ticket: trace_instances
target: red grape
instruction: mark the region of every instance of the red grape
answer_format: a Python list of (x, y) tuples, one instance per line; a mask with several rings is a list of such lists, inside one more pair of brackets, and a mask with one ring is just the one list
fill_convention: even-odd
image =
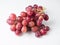
[(38, 31), (39, 28), (36, 26), (35, 26), (31, 28), (32, 32), (34, 32)]
[(43, 18), (45, 17), (45, 13), (41, 13), (40, 15), (44, 17)]
[(43, 10), (43, 7), (41, 6), (38, 7), (42, 10)]
[(21, 30), (23, 33), (27, 32), (27, 27), (25, 26), (23, 26)]
[(7, 18), (7, 23), (10, 25), (12, 25), (16, 22), (14, 20), (8, 19)]
[(45, 26), (44, 30), (45, 29), (47, 31), (49, 31), (50, 27), (49, 29), (49, 26)]
[(33, 8), (37, 8), (38, 6), (39, 5), (35, 4), (34, 3)]
[(46, 22), (49, 18), (47, 14), (46, 13), (44, 19)]
[(40, 15), (38, 12), (35, 16), (39, 17)]
[(29, 12), (27, 11), (32, 11), (32, 6), (30, 4), (27, 8), (26, 6), (26, 11)]
[(15, 33), (18, 37), (22, 32), (20, 30), (16, 30)]
[(20, 22), (24, 19), (20, 16), (18, 16), (17, 19), (18, 22)]
[(35, 22), (34, 21), (30, 21), (29, 23), (29, 27), (31, 27), (35, 26)]
[(9, 19), (14, 20), (16, 20), (16, 14), (12, 13), (11, 13), (9, 17)]
[(43, 16), (39, 16), (39, 20), (42, 21), (43, 21)]
[(12, 30), (10, 31), (16, 31), (16, 25), (11, 25), (10, 29)]
[(41, 20), (37, 20), (37, 26), (41, 26), (42, 22)]
[(21, 12), (21, 14), (19, 14), (23, 17), (26, 17), (27, 15), (27, 13), (25, 12)]
[(41, 35), (42, 34), (38, 31), (36, 31), (35, 34), (36, 37), (40, 37)]
[(31, 17), (27, 16), (26, 18), (27, 22), (30, 22), (31, 21)]
[(43, 24), (41, 24), (40, 29), (46, 28), (45, 27), (45, 25)]
[(32, 16), (33, 15), (33, 11), (28, 11), (27, 14), (28, 16)]
[(16, 25), (16, 29), (19, 30), (21, 30), (22, 26), (22, 24), (18, 22)]
[(44, 30), (46, 29), (41, 29), (40, 32), (43, 36), (44, 35), (48, 32)]
[(26, 20), (23, 20), (22, 23), (23, 26), (26, 26), (28, 24)]

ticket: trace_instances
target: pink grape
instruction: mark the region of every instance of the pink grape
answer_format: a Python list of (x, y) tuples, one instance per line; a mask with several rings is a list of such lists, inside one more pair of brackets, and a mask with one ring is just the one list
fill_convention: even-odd
[(49, 29), (49, 26), (45, 26), (44, 30), (45, 29), (47, 31), (49, 31), (50, 27)]
[(27, 11), (32, 11), (32, 6), (30, 4), (27, 8), (26, 6), (26, 11), (29, 12)]
[(41, 29), (40, 32), (43, 36), (44, 35), (48, 32), (44, 30), (46, 29)]
[(25, 12), (21, 12), (21, 14), (19, 14), (23, 17), (26, 17), (27, 15), (27, 13)]
[(33, 11), (28, 11), (27, 14), (28, 16), (32, 16), (33, 15)]
[(16, 31), (16, 25), (11, 25), (10, 27), (11, 31)]
[(19, 30), (21, 30), (22, 26), (22, 24), (18, 22), (16, 25), (16, 29)]
[(31, 17), (27, 16), (26, 18), (27, 22), (30, 22), (31, 21)]
[(17, 19), (18, 22), (20, 22), (24, 19), (20, 16), (18, 16)]
[(28, 20), (23, 20), (22, 23), (23, 26), (26, 26), (28, 24), (27, 21)]
[(35, 26), (35, 22), (34, 21), (30, 21), (29, 23), (29, 27), (31, 27)]
[(21, 32), (25, 33), (26, 31), (27, 33), (27, 27), (25, 26), (23, 26), (21, 30)]
[(16, 14), (12, 13), (11, 13), (9, 17), (9, 19), (14, 20), (16, 20)]
[(21, 35), (22, 32), (20, 30), (16, 30), (15, 33), (17, 36)]
[(42, 21), (43, 21), (44, 17), (43, 19), (43, 16), (39, 16), (39, 20)]
[(42, 10), (43, 10), (43, 7), (41, 6), (38, 7)]
[(37, 26), (41, 26), (42, 22), (41, 20), (37, 20)]
[(38, 37), (42, 36), (40, 32), (38, 31), (36, 31), (35, 34), (36, 37)]
[(14, 20), (8, 19), (7, 18), (7, 23), (10, 25), (12, 25), (16, 22)]
[(34, 3), (33, 8), (37, 8), (38, 6), (39, 5), (35, 4)]
[(34, 32), (38, 31), (39, 28), (36, 26), (35, 26), (31, 28), (32, 32)]

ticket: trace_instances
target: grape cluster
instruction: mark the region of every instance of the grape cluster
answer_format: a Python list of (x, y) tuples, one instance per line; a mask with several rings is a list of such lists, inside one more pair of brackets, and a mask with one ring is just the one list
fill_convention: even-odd
[(17, 14), (11, 13), (8, 19), (7, 18), (7, 22), (10, 26), (11, 31), (15, 32), (16, 35), (20, 35), (21, 34), (29, 31), (30, 32), (34, 32), (36, 37), (39, 37), (44, 35), (47, 34), (48, 30), (49, 32), (49, 26), (44, 26), (46, 25), (42, 24), (43, 20), (48, 21), (49, 18), (47, 14), (45, 14), (44, 9), (42, 6), (38, 6), (37, 4), (32, 5), (34, 6), (30, 5), (25, 8), (26, 11), (22, 11), (18, 17), (15, 15)]

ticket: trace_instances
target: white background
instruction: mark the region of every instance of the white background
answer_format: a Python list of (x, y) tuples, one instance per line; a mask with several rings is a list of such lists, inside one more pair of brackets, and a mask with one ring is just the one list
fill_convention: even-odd
[[(0, 0), (0, 45), (60, 45), (60, 0)], [(49, 21), (43, 23), (46, 25), (50, 26), (50, 30), (48, 34), (40, 38), (36, 38), (34, 34), (33, 33), (31, 34), (26, 33), (23, 35), (19, 37), (20, 36), (16, 36), (13, 32), (11, 32), (9, 28), (11, 27), (6, 23), (6, 21), (10, 13), (14, 13), (18, 15), (17, 16), (19, 15), (21, 11), (23, 11), (25, 7), (29, 5), (32, 5), (35, 4), (41, 5), (47, 8), (46, 11), (46, 12), (49, 16)]]

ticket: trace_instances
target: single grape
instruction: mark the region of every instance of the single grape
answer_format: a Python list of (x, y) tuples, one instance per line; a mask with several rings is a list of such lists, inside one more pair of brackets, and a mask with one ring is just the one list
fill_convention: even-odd
[(22, 32), (20, 30), (16, 30), (15, 33), (17, 36), (21, 35)]
[(43, 7), (41, 6), (38, 7), (42, 10), (43, 10)]
[(11, 25), (10, 27), (11, 31), (16, 31), (16, 25)]
[(25, 26), (23, 26), (21, 30), (23, 33), (27, 32), (27, 27)]
[(21, 30), (22, 26), (22, 24), (18, 22), (16, 25), (16, 29), (19, 30)]
[(29, 23), (29, 27), (31, 27), (35, 26), (35, 22), (34, 21), (30, 21)]
[(45, 14), (44, 19), (46, 21), (48, 21), (49, 18), (47, 14)]
[(37, 26), (41, 26), (42, 22), (41, 20), (37, 20)]
[(34, 3), (33, 8), (37, 8), (38, 6), (39, 5), (35, 4)]
[(10, 25), (12, 25), (16, 22), (14, 20), (8, 19), (7, 18), (7, 23)]
[(22, 23), (23, 26), (26, 26), (28, 24), (27, 21), (28, 20), (23, 20)]
[(40, 33), (43, 35), (44, 35), (48, 32), (44, 29), (40, 29)]
[(38, 31), (39, 28), (36, 26), (35, 26), (31, 28), (32, 32), (34, 32)]
[(27, 14), (28, 16), (32, 16), (33, 15), (33, 11), (28, 11)]
[(46, 28), (45, 27), (45, 25), (43, 24), (41, 24), (40, 29)]
[(27, 11), (32, 11), (32, 6), (30, 4), (27, 8), (26, 6), (26, 11), (29, 12)]
[(31, 21), (31, 17), (27, 16), (26, 18), (27, 22), (30, 22)]
[(38, 37), (42, 36), (40, 32), (38, 30), (36, 33), (35, 31), (35, 36)]
[(47, 31), (49, 31), (50, 27), (49, 29), (49, 26), (45, 26), (44, 30), (45, 29)]
[(16, 20), (16, 14), (12, 13), (11, 13), (9, 17), (9, 19), (14, 20)]
[(20, 22), (24, 19), (20, 16), (18, 16), (17, 19), (18, 22)]
[(43, 19), (43, 16), (39, 16), (39, 20), (42, 21), (43, 21), (44, 17)]
[(21, 12), (21, 14), (19, 14), (23, 17), (26, 17), (27, 15), (27, 13), (25, 12)]

